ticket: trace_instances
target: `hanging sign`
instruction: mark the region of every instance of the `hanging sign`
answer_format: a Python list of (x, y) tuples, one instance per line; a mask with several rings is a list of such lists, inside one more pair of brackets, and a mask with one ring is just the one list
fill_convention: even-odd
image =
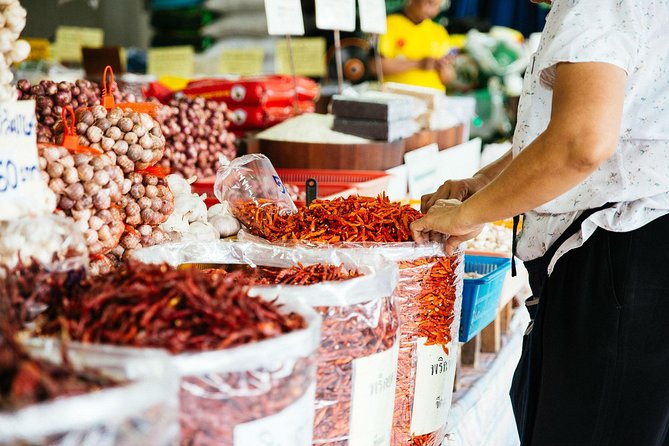
[[(295, 74), (305, 76), (322, 77), (325, 73), (325, 62), (324, 55), (326, 51), (326, 43), (324, 38), (318, 37), (313, 38), (300, 38), (292, 39), (292, 46), (295, 63)], [(275, 69), (278, 74), (291, 74), (290, 67), (290, 55), (288, 49), (287, 42), (283, 40), (276, 43), (276, 65)]]
[(82, 58), (82, 54), (81, 50), (83, 47), (98, 48), (102, 46), (104, 42), (104, 30), (97, 28), (76, 27), (66, 26), (60, 26), (56, 29), (55, 38), (56, 52), (60, 61), (67, 62), (81, 62)]
[(189, 79), (193, 77), (194, 73), (194, 50), (192, 46), (176, 46), (172, 47), (168, 47), (152, 48), (148, 50), (148, 60), (147, 73), (159, 78), (163, 76), (174, 76)]

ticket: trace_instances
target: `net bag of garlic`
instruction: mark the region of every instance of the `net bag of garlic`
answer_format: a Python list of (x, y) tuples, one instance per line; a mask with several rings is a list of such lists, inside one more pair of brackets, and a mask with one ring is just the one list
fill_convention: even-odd
[(117, 245), (124, 229), (121, 212), (115, 205), (126, 191), (128, 184), (124, 179), (121, 169), (113, 163), (111, 158), (105, 154), (83, 153), (72, 153), (68, 148), (41, 144), (39, 148), (39, 162), (42, 176), (57, 197), (58, 203), (56, 212), (72, 220), (77, 230), (84, 234), (89, 253), (93, 256), (105, 254)]
[(254, 210), (267, 208), (281, 215), (294, 213), (298, 210), (269, 159), (261, 154), (249, 154), (235, 159), (227, 164), (222, 160), (222, 164), (217, 173), (214, 188), (214, 192), (219, 202), (229, 202), (233, 215), (249, 228), (257, 226), (260, 222), (254, 215)]
[(101, 349), (88, 351), (84, 346), (69, 345), (67, 349), (68, 362), (64, 364), (61, 345), (50, 340), (26, 340), (24, 346), (4, 344), (0, 335), (0, 370), (3, 377), (13, 382), (4, 382), (0, 388), (12, 390), (6, 395), (0, 390), (0, 398), (3, 402), (0, 412), (0, 445), (42, 444), (52, 446), (87, 445), (122, 445), (149, 444), (159, 446), (175, 446), (179, 444), (178, 405), (178, 378), (165, 353), (157, 350), (140, 356), (135, 353)]
[(134, 256), (145, 263), (166, 261), (174, 265), (219, 265), (213, 273), (220, 273), (221, 268), (234, 270), (237, 264), (258, 267), (246, 271), (259, 285), (250, 293), (272, 299), (276, 295), (283, 301), (302, 302), (314, 308), (323, 319), (321, 331), (316, 388), (316, 410), (314, 422), (314, 444), (334, 445), (359, 444), (390, 444), (397, 367), (399, 315), (392, 295), (397, 283), (397, 266), (378, 257), (372, 260), (368, 255), (362, 259), (347, 251), (330, 249), (311, 250), (241, 242), (235, 243), (221, 241), (214, 243), (191, 242), (167, 244), (137, 251)]
[(133, 262), (107, 275), (91, 277), (58, 293), (50, 293), (51, 300), (64, 300), (68, 305), (50, 304), (51, 308), (59, 308), (40, 319), (32, 332), (38, 336), (54, 336), (66, 330), (73, 341), (100, 347), (106, 345), (138, 349), (162, 348), (170, 352), (170, 363), (175, 366), (180, 377), (179, 394), (181, 445), (220, 445), (229, 446), (258, 444), (270, 431), (272, 441), (298, 446), (311, 446), (316, 366), (314, 352), (318, 345), (320, 318), (312, 309), (299, 303), (270, 301), (248, 296), (249, 281), (242, 276), (209, 274), (196, 270), (177, 270), (164, 265), (147, 265)]

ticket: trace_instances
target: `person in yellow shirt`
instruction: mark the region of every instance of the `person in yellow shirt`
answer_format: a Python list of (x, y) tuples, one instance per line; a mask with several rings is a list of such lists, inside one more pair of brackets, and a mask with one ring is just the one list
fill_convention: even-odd
[(444, 0), (407, 0), (404, 10), (400, 13), (392, 14), (387, 17), (387, 33), (380, 38), (379, 49), (382, 59), (381, 65), (385, 81), (415, 85), (445, 90), (445, 85), (454, 79), (455, 75), (452, 59), (449, 55), (450, 46), (448, 34), (444, 27), (432, 21), (440, 11)]

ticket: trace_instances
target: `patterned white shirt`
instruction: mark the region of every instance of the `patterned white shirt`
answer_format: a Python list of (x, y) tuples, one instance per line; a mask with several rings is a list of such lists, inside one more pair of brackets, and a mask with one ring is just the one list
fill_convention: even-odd
[(634, 230), (669, 212), (669, 40), (669, 0), (554, 0), (539, 46), (526, 72), (518, 113), (518, 123), (514, 137), (513, 150), (514, 156), (524, 149), (546, 129), (550, 119), (552, 92), (556, 64), (562, 62), (606, 62), (624, 69), (628, 75), (619, 143), (615, 154), (579, 185), (566, 193), (526, 214), (518, 246), (518, 255), (523, 261), (541, 257), (583, 210), (598, 207), (609, 202), (617, 203), (614, 207), (595, 213), (582, 224), (581, 231), (562, 245), (550, 263), (549, 273), (559, 257), (569, 250), (579, 247), (599, 227), (612, 231), (621, 232)]

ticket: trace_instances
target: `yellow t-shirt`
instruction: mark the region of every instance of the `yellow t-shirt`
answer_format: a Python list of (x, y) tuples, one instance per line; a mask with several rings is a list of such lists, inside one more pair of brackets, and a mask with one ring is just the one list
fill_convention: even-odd
[[(430, 20), (425, 20), (419, 24), (415, 24), (402, 13), (388, 15), (387, 20), (387, 33), (381, 37), (379, 49), (382, 56), (389, 59), (400, 58), (415, 60), (420, 60), (427, 57), (438, 59), (448, 54), (450, 48), (449, 37), (444, 27)], [(435, 70), (427, 70), (413, 69), (400, 74), (384, 75), (384, 81), (401, 83), (446, 90)]]

